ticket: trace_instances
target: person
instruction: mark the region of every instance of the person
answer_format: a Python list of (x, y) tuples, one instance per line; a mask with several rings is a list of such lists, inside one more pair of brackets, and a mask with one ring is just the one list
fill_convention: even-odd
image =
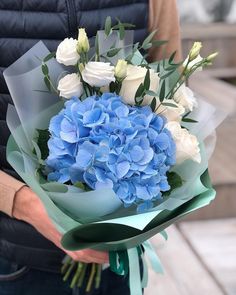
[[(60, 271), (61, 262), (66, 253), (76, 261), (103, 264), (108, 262), (108, 253), (99, 252), (89, 249), (81, 251), (69, 252), (63, 249), (60, 243), (62, 237), (50, 220), (40, 200), (31, 189), (22, 182), (6, 161), (6, 145), (9, 133), (6, 123), (7, 104), (12, 102), (2, 75), (2, 70), (7, 67), (27, 51), (41, 38), (51, 50), (55, 50), (60, 40), (70, 36), (76, 38), (78, 27), (85, 27), (91, 38), (97, 30), (103, 27), (106, 16), (118, 17), (121, 21), (136, 24), (135, 37), (136, 41), (143, 41), (149, 31), (158, 30), (155, 37), (161, 40), (170, 40), (164, 49), (151, 49), (150, 58), (155, 61), (163, 57), (163, 52), (167, 56), (177, 50), (177, 58), (180, 59), (181, 53), (179, 23), (176, 4), (176, 0), (115, 0), (92, 0), (88, 1), (82, 0), (31, 0), (27, 1), (7, 0), (1, 0), (0, 5), (0, 89), (0, 168), (0, 295), (35, 295), (42, 294), (46, 295), (83, 294), (83, 291), (76, 289), (70, 290), (68, 283), (63, 283)], [(116, 275), (108, 269), (103, 271), (100, 289), (91, 292), (91, 294), (129, 294), (129, 288), (125, 278)]]

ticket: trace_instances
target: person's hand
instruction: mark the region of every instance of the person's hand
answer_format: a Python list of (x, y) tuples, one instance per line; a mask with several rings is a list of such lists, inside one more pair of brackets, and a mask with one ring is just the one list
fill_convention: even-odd
[(17, 192), (15, 198), (13, 212), (13, 216), (17, 219), (22, 220), (30, 224), (39, 232), (49, 240), (53, 242), (56, 246), (62, 249), (62, 250), (76, 261), (88, 263), (95, 263), (102, 264), (108, 262), (108, 253), (97, 251), (90, 249), (72, 252), (70, 251), (66, 251), (61, 245), (61, 240), (62, 236), (57, 230), (53, 224), (48, 216), (46, 211), (41, 201), (33, 191), (25, 186)]

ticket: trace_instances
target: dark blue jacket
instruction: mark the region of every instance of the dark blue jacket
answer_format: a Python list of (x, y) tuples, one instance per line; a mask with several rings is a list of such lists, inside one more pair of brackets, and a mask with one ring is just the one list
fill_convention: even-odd
[[(39, 40), (43, 40), (51, 51), (55, 51), (59, 42), (69, 36), (77, 38), (78, 27), (85, 27), (90, 37), (94, 36), (99, 29), (103, 29), (104, 23), (107, 16), (111, 16), (113, 19), (118, 18), (123, 22), (128, 22), (136, 25), (135, 34), (135, 41), (143, 41), (147, 33), (148, 21), (148, 0), (26, 0), (0, 0), (0, 169), (13, 176), (18, 177), (14, 171), (6, 161), (6, 145), (9, 135), (9, 131), (5, 122), (6, 117), (7, 105), (12, 102), (5, 82), (3, 78), (3, 70), (19, 58)], [(0, 213), (0, 255), (18, 263), (34, 267), (54, 270), (58, 269), (63, 253), (56, 248), (52, 243), (48, 241), (39, 234), (29, 225), (7, 217), (2, 213)]]

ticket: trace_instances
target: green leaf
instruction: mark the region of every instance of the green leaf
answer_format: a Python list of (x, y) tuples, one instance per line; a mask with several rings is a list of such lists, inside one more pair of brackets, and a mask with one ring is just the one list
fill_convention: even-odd
[(159, 96), (160, 102), (164, 102), (162, 101), (165, 99), (166, 85), (165, 79), (162, 83), (160, 90), (160, 92)]
[(114, 30), (120, 29), (119, 28), (120, 25), (121, 23), (124, 28), (132, 29), (130, 28), (135, 28), (136, 26), (132, 24), (128, 23), (123, 23), (118, 19), (120, 18), (116, 18), (116, 19), (118, 22), (118, 24), (114, 26), (113, 27)]
[(77, 182), (73, 185), (76, 187), (81, 189), (85, 191), (85, 185), (81, 182)]
[(153, 112), (155, 112), (157, 104), (157, 100), (155, 96), (152, 101), (150, 106)]
[(144, 85), (145, 84), (141, 83), (138, 88), (135, 95), (135, 98), (140, 97), (142, 97), (144, 93), (145, 89)]
[(186, 118), (182, 118), (182, 121), (188, 123), (198, 123), (198, 121), (188, 118), (184, 117)]
[(105, 32), (106, 36), (109, 36), (112, 30), (112, 20), (110, 16), (109, 15), (106, 19), (105, 24)]
[(177, 53), (177, 51), (175, 51), (171, 56), (169, 59), (169, 63), (171, 66), (173, 62)]
[(145, 50), (149, 50), (148, 49), (152, 48), (152, 43), (148, 43), (145, 45), (141, 47)]
[(153, 40), (152, 42), (152, 46), (155, 47), (159, 47), (168, 43), (168, 41), (166, 40)]
[(44, 76), (48, 76), (49, 72), (49, 71), (48, 67), (44, 62), (41, 67), (42, 71), (44, 75)]
[(110, 50), (107, 52), (107, 57), (110, 57), (111, 58), (117, 55), (121, 50), (121, 48), (114, 48)]
[(182, 179), (177, 173), (173, 172), (167, 172), (167, 176), (168, 182), (171, 188), (171, 192), (172, 191), (177, 188), (181, 187), (183, 185), (183, 181)]
[(176, 70), (175, 68), (174, 70), (166, 72), (167, 73), (164, 72), (160, 74), (160, 79), (164, 80), (165, 79), (172, 75)]
[(148, 68), (144, 81), (144, 86), (145, 90), (149, 90), (151, 81), (150, 80), (150, 71)]
[(137, 106), (141, 106), (143, 102), (143, 97), (135, 97), (135, 102)]
[(50, 135), (49, 130), (45, 130), (37, 129), (38, 134), (38, 138), (37, 143), (39, 148), (41, 152), (41, 156), (44, 161), (48, 156), (49, 155), (48, 142), (50, 138)]
[(43, 60), (44, 63), (48, 62), (50, 59), (51, 61), (51, 59), (56, 57), (56, 52), (52, 52), (48, 54)]
[(120, 40), (124, 40), (125, 34), (125, 28), (121, 23), (119, 29)]
[(184, 118), (188, 117), (191, 113), (191, 111), (187, 112), (183, 117)]
[(116, 92), (117, 86), (116, 82), (111, 82), (110, 85), (110, 92), (112, 93)]
[(145, 93), (147, 95), (152, 96), (155, 97), (153, 96), (158, 96), (158, 93), (155, 92), (150, 90), (146, 90)]
[(49, 91), (51, 91), (51, 85), (49, 79), (51, 79), (47, 76), (44, 77), (44, 82)]
[(151, 42), (157, 31), (156, 29), (155, 31), (154, 31), (148, 35), (146, 39), (143, 41), (142, 48), (143, 48), (148, 44)]
[(174, 104), (165, 102), (166, 103), (162, 103), (163, 107), (164, 106), (176, 108), (178, 108), (178, 106)]

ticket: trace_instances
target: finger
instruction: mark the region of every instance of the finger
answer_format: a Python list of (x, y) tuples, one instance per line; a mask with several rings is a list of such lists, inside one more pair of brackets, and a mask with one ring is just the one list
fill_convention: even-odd
[(108, 263), (109, 261), (109, 256), (107, 252), (97, 251), (91, 249), (87, 249), (83, 251), (85, 252), (85, 253), (91, 257), (95, 259), (101, 260), (105, 263)]
[(83, 250), (74, 252), (67, 251), (67, 254), (71, 257), (76, 261), (78, 261), (86, 263), (94, 263), (101, 264), (108, 263), (108, 254), (95, 251), (90, 251), (86, 249), (87, 250)]

